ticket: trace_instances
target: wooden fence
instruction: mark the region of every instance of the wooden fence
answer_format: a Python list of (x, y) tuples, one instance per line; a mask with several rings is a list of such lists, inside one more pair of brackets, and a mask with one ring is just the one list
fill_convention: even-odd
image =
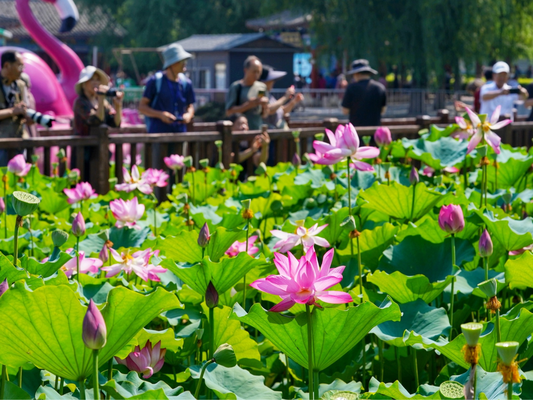
[[(25, 150), (29, 159), (38, 147), (43, 149), (43, 174), (51, 175), (52, 148), (66, 148), (71, 155), (69, 168), (78, 168), (84, 181), (89, 174), (89, 180), (98, 193), (103, 194), (109, 192), (110, 178), (116, 178), (118, 183), (124, 182), (122, 167), (115, 168), (115, 177), (110, 174), (110, 145), (115, 145), (115, 166), (122, 166), (124, 158), (124, 145), (130, 145), (130, 160), (136, 160), (138, 143), (145, 168), (165, 168), (163, 158), (171, 154), (183, 154), (185, 142), (188, 147), (187, 154), (192, 155), (197, 168), (199, 159), (208, 158), (214, 164), (217, 160), (216, 140), (222, 140), (222, 162), (227, 167), (231, 162), (231, 152), (237, 153), (240, 141), (253, 139), (261, 131), (231, 132), (232, 123), (228, 121), (220, 121), (214, 124), (195, 124), (196, 131), (176, 134), (172, 133), (146, 134), (145, 125), (123, 128), (109, 128), (104, 125), (92, 129), (90, 135), (85, 137), (74, 136), (72, 130), (50, 130), (41, 132), (41, 137), (25, 139), (0, 139), (0, 148), (15, 153)], [(436, 117), (422, 116), (415, 118), (403, 118), (390, 121), (384, 120), (383, 125), (388, 126), (394, 139), (405, 137), (411, 139), (419, 137), (418, 133), (420, 129), (427, 128), (432, 124), (445, 125), (449, 124), (447, 110)], [(324, 127), (334, 131), (338, 124), (347, 122), (334, 119), (328, 119), (313, 123), (291, 123), (289, 128), (300, 130), (301, 153), (313, 152), (312, 143), (315, 134), (324, 132)], [(499, 132), (503, 142), (518, 146), (530, 146), (533, 135), (533, 122), (514, 122)], [(276, 162), (286, 162), (291, 160), (297, 149), (290, 130), (268, 130), (269, 135), (274, 145)], [(377, 127), (357, 127), (360, 136), (373, 135)], [(90, 154), (88, 162), (84, 162), (84, 157), (89, 150)]]

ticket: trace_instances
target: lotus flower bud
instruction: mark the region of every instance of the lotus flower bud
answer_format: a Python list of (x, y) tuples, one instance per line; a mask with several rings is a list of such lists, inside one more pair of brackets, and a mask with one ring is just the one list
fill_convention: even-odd
[(387, 146), (391, 144), (392, 140), (390, 129), (387, 127), (379, 127), (376, 131), (374, 135), (374, 138), (378, 146)]
[(210, 235), (209, 228), (207, 222), (206, 222), (201, 229), (199, 235), (197, 242), (199, 246), (203, 248), (207, 247), (208, 244), (210, 239)]
[(438, 219), (439, 225), (441, 229), (448, 233), (454, 234), (460, 232), (464, 229), (465, 222), (462, 210), (460, 206), (451, 204), (451, 205), (442, 206), (439, 215)]
[(316, 207), (317, 207), (317, 203), (315, 199), (310, 197), (310, 198), (305, 199), (304, 204), (303, 202), (303, 207), (307, 209), (312, 209)]
[(59, 151), (57, 153), (57, 158), (60, 160), (64, 159), (66, 157), (65, 150), (63, 149), (59, 149)]
[(371, 136), (362, 136), (362, 139), (365, 145), (367, 146), (369, 145), (371, 140)]
[(469, 323), (461, 325), (461, 329), (467, 343), (471, 347), (475, 347), (477, 344), (481, 333), (483, 329), (483, 325), (479, 323)]
[(343, 220), (340, 225), (343, 228), (349, 231), (350, 232), (356, 229), (356, 223), (354, 217), (350, 215)]
[(33, 154), (32, 153), (31, 160), (32, 158), (32, 163), (35, 164), (37, 163), (39, 159), (39, 155)]
[(243, 209), (247, 210), (248, 209), (250, 208), (251, 204), (251, 199), (245, 199), (247, 200), (242, 200), (241, 203), (243, 207)]
[(500, 360), (507, 366), (510, 366), (516, 356), (519, 345), (519, 343), (514, 341), (509, 341), (507, 342), (502, 342), (496, 343), (496, 346)]
[(488, 229), (485, 229), (482, 234), (479, 241), (479, 252), (481, 257), (486, 258), (484, 257), (489, 257), (492, 255), (493, 251), (493, 244), (490, 236), (487, 230)]
[(292, 163), (295, 167), (299, 167), (301, 164), (301, 160), (300, 156), (296, 153), (295, 152), (292, 159)]
[(319, 141), (323, 141), (325, 137), (325, 134), (323, 133), (318, 133), (314, 135), (315, 139)]
[(505, 203), (506, 204), (510, 204), (512, 200), (512, 193), (511, 193), (508, 191), (502, 195), (502, 198)]
[(77, 237), (83, 236), (84, 235), (86, 230), (85, 223), (83, 216), (79, 211), (72, 223), (72, 234)]
[(498, 291), (498, 284), (496, 279), (494, 278), (485, 281), (478, 284), (478, 288), (489, 298), (491, 298), (497, 295)]
[(234, 351), (231, 345), (226, 343), (219, 346), (215, 352), (213, 358), (217, 364), (227, 368), (231, 368), (237, 366), (237, 359)]
[(6, 277), (6, 279), (0, 284), (0, 298), (9, 288), (9, 284)]
[(264, 175), (267, 171), (267, 167), (265, 163), (263, 162), (261, 162), (256, 169), (255, 172), (256, 175)]
[(223, 141), (221, 140), (217, 140), (216, 139), (215, 144), (217, 148), (221, 148), (223, 144)]
[(206, 290), (205, 298), (206, 304), (208, 308), (213, 308), (217, 306), (218, 304), (219, 299), (219, 295), (216, 289), (212, 283), (211, 281), (210, 281)]
[(105, 346), (107, 338), (107, 328), (103, 317), (100, 311), (95, 304), (91, 298), (83, 323), (82, 337), (86, 347), (95, 350), (99, 350)]
[(193, 159), (192, 156), (188, 156), (184, 158), (183, 162), (185, 167), (189, 168), (192, 167), (193, 163)]
[(6, 207), (5, 202), (3, 197), (0, 197), (0, 214), (5, 212)]
[(35, 196), (29, 193), (18, 191), (13, 192), (12, 204), (15, 211), (17, 215), (23, 217), (33, 213), (38, 207), (40, 200)]
[(69, 236), (67, 232), (60, 230), (54, 230), (51, 235), (52, 240), (55, 247), (60, 247), (67, 241)]
[(419, 184), (419, 175), (417, 169), (414, 167), (412, 167), (409, 177), (409, 182), (410, 180), (411, 185), (416, 185), (418, 182)]
[(108, 248), (104, 243), (104, 245), (99, 253), (99, 254), (98, 258), (104, 263), (106, 263), (109, 259), (109, 252)]
[(208, 167), (209, 165), (209, 160), (207, 159), (203, 159), (199, 160), (199, 162), (200, 166), (204, 169)]

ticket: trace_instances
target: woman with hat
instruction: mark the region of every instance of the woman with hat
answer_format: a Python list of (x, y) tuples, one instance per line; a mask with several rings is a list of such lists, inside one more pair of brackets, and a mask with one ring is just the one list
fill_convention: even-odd
[[(263, 121), (272, 129), (289, 129), (284, 118), (285, 114), (290, 113), (299, 102), (303, 101), (304, 98), (302, 93), (298, 93), (295, 95), (294, 85), (291, 85), (280, 99), (277, 100), (270, 94), (268, 108), (269, 110), (268, 115)], [(260, 80), (266, 84), (268, 93), (270, 93), (276, 81), (285, 76), (288, 73), (284, 71), (277, 71), (268, 65), (264, 65)]]
[(110, 103), (106, 100), (109, 90), (109, 77), (102, 70), (92, 66), (86, 66), (80, 73), (80, 77), (74, 88), (79, 96), (75, 100), (73, 109), (74, 113), (74, 128), (75, 134), (82, 136), (89, 136), (91, 126), (98, 126), (103, 123), (111, 127), (119, 127), (121, 123), (123, 92), (113, 92), (113, 108)]

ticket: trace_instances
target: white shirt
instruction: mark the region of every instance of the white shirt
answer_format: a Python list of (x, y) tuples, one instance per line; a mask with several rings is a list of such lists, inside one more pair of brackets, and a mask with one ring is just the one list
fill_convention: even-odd
[(483, 95), (489, 92), (506, 89), (511, 89), (512, 87), (506, 83), (505, 83), (501, 89), (497, 87), (495, 82), (489, 82), (482, 86), (480, 93), (480, 100), (481, 104), (480, 113), (483, 114), (487, 114), (487, 118), (490, 119), (495, 109), (501, 104), (501, 115), (508, 114), (512, 119), (513, 113), (514, 103), (519, 100), (519, 95), (517, 94), (500, 95), (496, 97), (491, 100), (483, 100)]

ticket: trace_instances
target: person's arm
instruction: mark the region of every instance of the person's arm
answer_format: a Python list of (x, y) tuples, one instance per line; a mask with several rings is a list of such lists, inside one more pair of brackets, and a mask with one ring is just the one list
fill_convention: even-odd
[[(285, 103), (294, 96), (295, 92), (294, 85), (293, 85), (288, 88), (287, 89), (284, 95), (279, 99), (273, 102), (268, 104), (269, 111), (269, 115), (271, 115), (275, 114), (277, 110), (281, 107), (286, 107), (288, 104), (284, 106)], [(292, 106), (291, 111), (293, 107), (294, 109), (294, 106)], [(291, 112), (289, 111), (284, 111), (287, 112)]]
[(188, 124), (194, 117), (194, 106), (193, 104), (189, 104), (188, 108), (187, 106), (187, 111), (182, 115), (184, 124)]
[(257, 166), (262, 162), (266, 163), (268, 159), (269, 155), (269, 150), (270, 138), (267, 132), (265, 131), (263, 132), (262, 133), (262, 143), (261, 150), (259, 158), (259, 160), (254, 160), (254, 164)]
[(519, 98), (522, 100), (527, 100), (529, 96), (528, 90), (525, 88), (521, 86), (519, 86), (520, 91)]
[(487, 91), (483, 93), (482, 97), (481, 97), (483, 101), (488, 101), (496, 98), (502, 95), (507, 95), (509, 94), (509, 90), (507, 89), (500, 89), (492, 91)]
[(17, 103), (13, 108), (9, 108), (1, 110), (0, 111), (0, 120), (6, 119), (15, 116), (21, 115), (25, 115), (26, 111), (26, 105), (23, 103)]
[(257, 135), (254, 139), (251, 146), (247, 149), (239, 152), (238, 157), (237, 163), (241, 163), (248, 159), (249, 158), (257, 152), (261, 146), (261, 135)]
[(164, 122), (164, 123), (169, 124), (173, 123), (177, 118), (171, 113), (167, 111), (161, 111), (153, 109), (149, 106), (151, 99), (144, 97), (142, 97), (138, 107), (138, 111), (145, 116), (153, 118), (157, 118)]
[(238, 106), (233, 106), (226, 110), (226, 116), (230, 116), (237, 113), (243, 113), (251, 109), (256, 107), (260, 104), (261, 100), (261, 98), (253, 98)]
[(298, 93), (291, 101), (283, 106), (282, 106), (284, 114), (292, 112), (292, 111), (297, 104), (304, 100), (304, 97), (302, 93)]
[(342, 107), (342, 112), (344, 115), (348, 115), (350, 112), (350, 110), (348, 108)]
[(114, 121), (115, 127), (120, 127), (122, 114), (123, 102), (124, 92), (117, 92), (117, 96), (113, 99), (114, 108), (115, 110)]

